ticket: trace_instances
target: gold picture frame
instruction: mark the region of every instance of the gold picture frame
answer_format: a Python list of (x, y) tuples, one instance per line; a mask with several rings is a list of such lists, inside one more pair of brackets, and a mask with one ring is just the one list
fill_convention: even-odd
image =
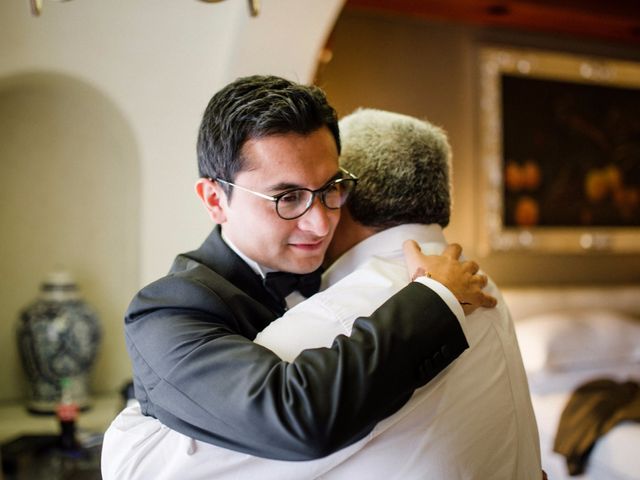
[(545, 51), (486, 46), (479, 49), (480, 84), (479, 101), (479, 142), (481, 161), (482, 194), (479, 251), (484, 254), (503, 251), (524, 250), (565, 253), (590, 252), (640, 252), (640, 63)]

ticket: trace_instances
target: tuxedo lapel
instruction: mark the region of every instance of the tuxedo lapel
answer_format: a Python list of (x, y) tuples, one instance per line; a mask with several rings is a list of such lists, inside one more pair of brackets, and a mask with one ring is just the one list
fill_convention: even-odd
[(220, 232), (220, 227), (218, 224), (198, 250), (183, 255), (189, 258), (195, 260), (211, 269), (258, 302), (266, 307), (274, 314), (274, 318), (283, 314), (285, 310), (285, 304), (274, 298), (264, 287), (262, 278), (251, 269), (222, 239)]

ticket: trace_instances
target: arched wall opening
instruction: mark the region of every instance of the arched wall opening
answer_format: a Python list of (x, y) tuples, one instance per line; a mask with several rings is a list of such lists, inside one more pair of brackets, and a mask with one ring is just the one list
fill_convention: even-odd
[(122, 336), (122, 313), (138, 283), (139, 271), (138, 255), (140, 204), (139, 194), (140, 174), (138, 147), (128, 121), (110, 98), (82, 79), (51, 72), (42, 71), (23, 73), (0, 79), (0, 235), (0, 303), (3, 307), (0, 325), (0, 362), (5, 366), (0, 372), (0, 401), (26, 396), (25, 375), (14, 375), (22, 371), (15, 338), (15, 329), (19, 312), (36, 297), (40, 283), (46, 274), (55, 268), (64, 268), (73, 273), (87, 302), (91, 304), (101, 317), (103, 337), (93, 375), (98, 391), (115, 390), (131, 374)]

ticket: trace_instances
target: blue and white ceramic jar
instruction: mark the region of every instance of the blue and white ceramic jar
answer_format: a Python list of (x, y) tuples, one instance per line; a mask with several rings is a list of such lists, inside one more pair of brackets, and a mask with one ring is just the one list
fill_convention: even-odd
[(38, 299), (21, 312), (17, 332), (20, 356), (29, 381), (30, 393), (27, 407), (31, 411), (37, 413), (54, 413), (61, 396), (61, 385), (63, 378), (70, 389), (73, 400), (82, 410), (90, 406), (89, 387), (89, 375), (95, 360), (101, 336), (101, 331), (98, 315), (81, 299), (75, 279), (67, 272), (59, 271), (48, 275), (42, 284)]

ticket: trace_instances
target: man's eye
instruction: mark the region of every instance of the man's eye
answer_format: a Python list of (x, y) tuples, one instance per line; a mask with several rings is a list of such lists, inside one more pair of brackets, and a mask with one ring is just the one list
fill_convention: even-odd
[(299, 203), (302, 199), (304, 191), (293, 191), (287, 193), (281, 197), (280, 198), (280, 202), (285, 203)]
[(325, 189), (326, 194), (338, 193), (341, 191), (341, 187), (340, 182), (334, 182), (336, 183), (329, 184)]

